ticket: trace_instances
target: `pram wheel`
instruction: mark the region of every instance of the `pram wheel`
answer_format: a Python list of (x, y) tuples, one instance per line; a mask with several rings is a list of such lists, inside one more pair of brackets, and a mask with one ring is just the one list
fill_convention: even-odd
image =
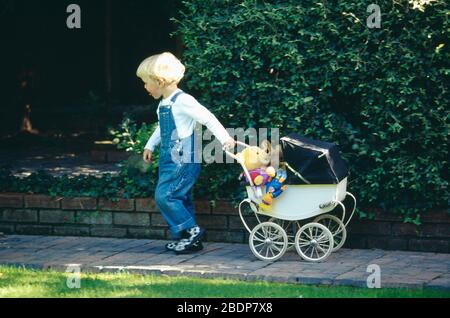
[(332, 251), (334, 246), (334, 242), (332, 233), (323, 225), (318, 223), (309, 223), (300, 228), (296, 235), (295, 239), (295, 243), (296, 249), (299, 255), (305, 260), (313, 262), (319, 262), (325, 260), (330, 255)]
[(288, 221), (281, 219), (274, 218), (270, 218), (269, 221), (275, 223), (279, 225), (283, 228), (287, 235), (288, 239), (288, 246), (287, 251), (288, 251), (294, 248), (295, 244), (295, 236), (297, 232), (297, 231), (300, 227), (300, 224), (296, 221)]
[(288, 239), (286, 233), (283, 228), (279, 225), (275, 223), (271, 222), (266, 222), (256, 225), (251, 232), (249, 239), (249, 245), (252, 252), (258, 259), (265, 261), (275, 261), (282, 257), (286, 251), (288, 244)]
[(317, 217), (314, 221), (315, 223), (319, 223), (323, 225), (329, 229), (333, 236), (334, 243), (333, 252), (335, 252), (341, 248), (344, 244), (346, 239), (347, 233), (346, 228), (343, 222), (337, 217), (329, 214), (324, 214), (326, 215), (321, 215)]

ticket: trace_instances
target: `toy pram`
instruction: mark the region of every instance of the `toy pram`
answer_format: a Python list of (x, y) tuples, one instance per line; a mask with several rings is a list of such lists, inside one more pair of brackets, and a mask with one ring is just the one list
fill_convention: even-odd
[[(334, 144), (308, 139), (294, 133), (280, 139), (282, 155), (280, 166), (285, 168), (287, 176), (284, 184), (287, 184), (286, 190), (274, 200), (270, 210), (260, 208), (261, 198), (249, 175), (249, 172), (240, 158), (227, 150), (226, 154), (237, 160), (241, 165), (249, 183), (246, 187), (248, 197), (239, 204), (239, 214), (244, 226), (250, 234), (249, 239), (249, 245), (251, 250), (256, 257), (265, 261), (275, 261), (282, 257), (286, 250), (295, 247), (299, 255), (305, 260), (313, 262), (319, 262), (325, 260), (330, 254), (343, 246), (347, 235), (346, 227), (354, 214), (356, 206), (356, 198), (350, 193), (346, 191), (348, 171), (338, 152), (337, 148)], [(244, 218), (243, 211), (244, 205), (249, 205), (257, 220), (257, 225), (251, 229)], [(352, 211), (346, 219), (346, 208), (343, 202), (347, 195), (352, 201)], [(333, 212), (339, 206), (343, 213), (337, 217)], [(239, 146), (250, 147), (246, 143), (236, 142)]]

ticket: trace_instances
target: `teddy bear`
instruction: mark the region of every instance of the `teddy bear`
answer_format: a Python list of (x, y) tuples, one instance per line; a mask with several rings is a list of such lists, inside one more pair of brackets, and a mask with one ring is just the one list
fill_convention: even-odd
[(236, 155), (244, 164), (248, 171), (253, 170), (259, 168), (263, 166), (268, 166), (270, 162), (271, 158), (270, 148), (264, 144), (264, 149), (256, 146), (250, 146), (245, 148), (240, 152)]
[[(262, 148), (255, 146), (246, 147), (246, 148), (236, 155), (246, 168), (247, 168), (252, 182), (256, 187), (256, 193), (258, 197), (262, 197), (262, 187), (274, 177), (276, 173), (274, 167), (268, 166), (271, 160), (270, 146), (268, 142), (263, 142), (262, 145), (265, 148)], [(241, 173), (239, 178), (240, 180), (245, 173)]]

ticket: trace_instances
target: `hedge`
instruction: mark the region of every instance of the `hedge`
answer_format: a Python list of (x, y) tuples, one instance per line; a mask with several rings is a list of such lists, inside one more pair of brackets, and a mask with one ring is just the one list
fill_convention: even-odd
[[(374, 1), (381, 9), (381, 28), (369, 28), (366, 24), (368, 2), (351, 0), (329, 1), (291, 0), (281, 1), (231, 0), (213, 1), (194, 0), (183, 2), (181, 11), (175, 20), (179, 34), (185, 46), (182, 58), (187, 67), (186, 88), (213, 111), (226, 127), (279, 127), (282, 136), (293, 131), (310, 137), (337, 143), (351, 170), (349, 189), (355, 193), (364, 208), (377, 207), (404, 214), (406, 219), (419, 221), (419, 212), (429, 208), (448, 206), (448, 149), (447, 151), (450, 59), (449, 46), (449, 17), (450, 7), (447, 1)], [(216, 180), (211, 173), (211, 182), (218, 185), (223, 179), (234, 180), (226, 167), (215, 165)]]

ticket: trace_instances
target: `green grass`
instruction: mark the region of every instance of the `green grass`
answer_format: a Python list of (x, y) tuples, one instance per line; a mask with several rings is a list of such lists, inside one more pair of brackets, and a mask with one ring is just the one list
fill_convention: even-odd
[(450, 297), (450, 292), (431, 289), (372, 289), (335, 286), (310, 286), (290, 284), (259, 282), (244, 282), (236, 280), (216, 279), (206, 279), (186, 277), (176, 277), (145, 275), (122, 273), (81, 274), (81, 289), (70, 289), (65, 285), (69, 274), (52, 271), (29, 269), (5, 266), (0, 266), (0, 298), (11, 297), (43, 298), (66, 297), (74, 298), (79, 297), (106, 297), (110, 298), (123, 297), (171, 297), (175, 298), (186, 297), (242, 297), (246, 298), (257, 297), (302, 297), (307, 298), (328, 297), (332, 298), (341, 297)]

